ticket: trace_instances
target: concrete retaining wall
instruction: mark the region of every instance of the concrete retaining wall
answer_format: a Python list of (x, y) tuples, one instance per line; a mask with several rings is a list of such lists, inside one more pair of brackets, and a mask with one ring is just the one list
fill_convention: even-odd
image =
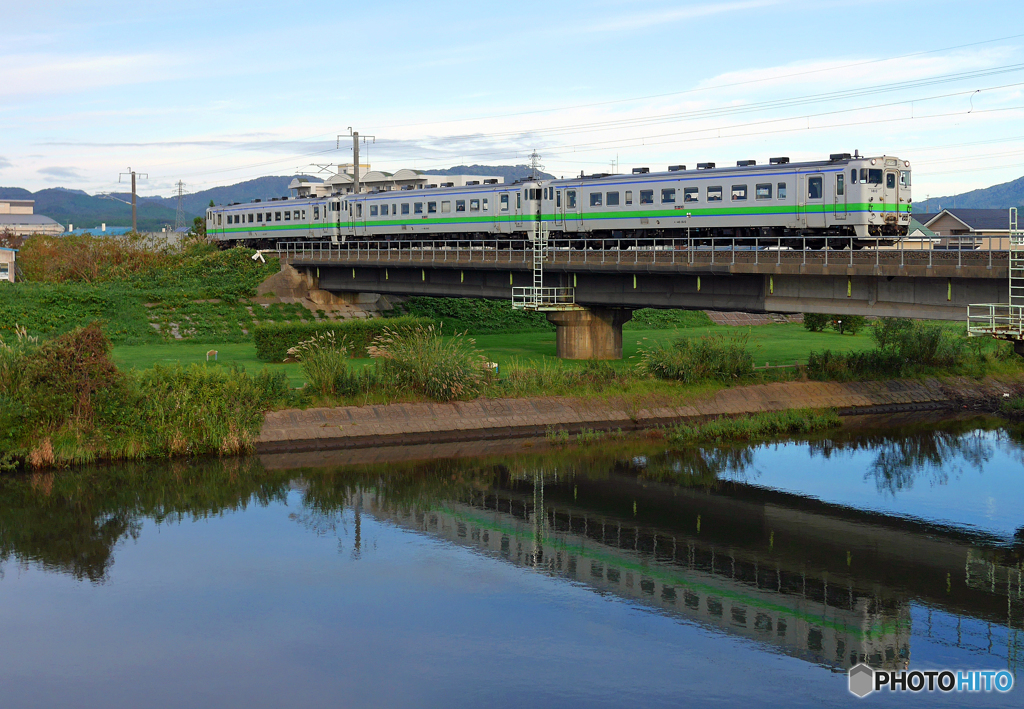
[(549, 397), (526, 399), (480, 399), (468, 402), (395, 404), (277, 411), (267, 414), (256, 448), (260, 453), (372, 447), (540, 436), (553, 429), (574, 433), (583, 430), (636, 430), (698, 418), (803, 408), (836, 408), (842, 415), (969, 407), (994, 408), (1005, 393), (1018, 394), (1024, 392), (1024, 382), (955, 378), (869, 382), (786, 382), (731, 388), (675, 406), (652, 406), (624, 400), (607, 401)]

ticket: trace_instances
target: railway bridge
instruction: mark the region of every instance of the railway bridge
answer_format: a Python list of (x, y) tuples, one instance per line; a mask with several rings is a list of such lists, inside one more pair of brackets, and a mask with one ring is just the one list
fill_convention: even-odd
[(308, 288), (326, 297), (363, 292), (386, 294), (511, 300), (513, 292), (539, 287), (546, 292), (547, 316), (556, 326), (558, 356), (573, 359), (614, 359), (622, 357), (622, 324), (630, 319), (633, 310), (647, 307), (758, 312), (819, 313), (954, 320), (967, 318), (969, 303), (1008, 303), (1009, 252), (1005, 250), (939, 250), (926, 242), (913, 249), (908, 243), (857, 250), (842, 247), (841, 238), (828, 249), (792, 249), (769, 243), (744, 244), (724, 239), (698, 244), (682, 239), (618, 248), (604, 240), (547, 241), (544, 249), (515, 250), (498, 241), (388, 241), (342, 244), (299, 242), (278, 245), (281, 261), (304, 276)]

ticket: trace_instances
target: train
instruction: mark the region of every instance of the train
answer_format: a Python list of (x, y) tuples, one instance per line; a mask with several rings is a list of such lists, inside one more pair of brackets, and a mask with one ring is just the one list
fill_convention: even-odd
[(785, 157), (771, 158), (766, 165), (747, 159), (727, 168), (700, 162), (692, 169), (677, 164), (660, 173), (637, 167), (629, 174), (594, 174), (565, 179), (530, 179), (510, 184), (484, 184), (455, 187), (420, 187), (322, 197), (291, 197), (208, 208), (206, 215), (207, 237), (222, 244), (272, 248), (277, 242), (419, 242), (449, 240), (496, 243), (505, 248), (525, 248), (541, 223), (547, 226), (550, 239), (599, 248), (626, 248), (685, 238), (698, 245), (722, 238), (796, 248), (855, 248), (893, 242), (907, 235), (912, 211), (910, 161), (886, 155), (871, 157), (842, 153), (830, 155), (828, 160), (794, 163)]

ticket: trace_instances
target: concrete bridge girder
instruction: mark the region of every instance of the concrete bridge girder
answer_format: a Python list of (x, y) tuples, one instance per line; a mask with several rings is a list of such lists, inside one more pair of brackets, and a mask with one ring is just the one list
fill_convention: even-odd
[[(553, 265), (545, 267), (545, 286), (574, 287), (576, 303), (593, 311), (592, 318), (553, 316), (557, 328), (584, 327), (590, 334), (574, 338), (581, 343), (594, 335), (588, 331), (603, 321), (614, 332), (597, 335), (597, 339), (611, 344), (593, 350), (591, 345), (564, 346), (565, 357), (591, 352), (581, 358), (621, 357), (621, 327), (633, 310), (646, 307), (757, 312), (818, 313), (953, 320), (966, 318), (968, 303), (1007, 301), (1006, 278), (980, 268), (957, 270), (946, 267), (909, 275), (906, 268), (890, 273), (861, 266), (854, 268), (830, 267), (811, 274), (791, 266), (774, 273), (762, 264), (759, 272), (727, 265), (704, 269), (655, 267), (642, 264)], [(521, 264), (304, 263), (296, 260), (292, 266), (307, 273), (308, 287), (339, 293), (369, 293), (510, 300), (512, 286), (532, 286), (532, 272)], [(621, 308), (621, 316), (608, 313)]]

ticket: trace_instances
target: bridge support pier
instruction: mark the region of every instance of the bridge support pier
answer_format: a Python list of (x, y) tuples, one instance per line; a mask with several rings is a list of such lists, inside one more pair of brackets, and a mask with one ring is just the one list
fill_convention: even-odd
[(556, 326), (556, 353), (559, 358), (579, 360), (604, 360), (621, 359), (623, 355), (622, 342), (622, 325), (631, 319), (633, 310), (625, 308), (590, 307), (583, 309), (545, 312), (547, 319)]

